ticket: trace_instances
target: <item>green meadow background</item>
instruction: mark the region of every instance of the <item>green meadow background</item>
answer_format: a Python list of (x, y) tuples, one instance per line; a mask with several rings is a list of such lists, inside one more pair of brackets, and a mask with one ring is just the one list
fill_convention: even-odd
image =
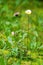
[[(0, 65), (43, 65), (43, 0), (0, 0)], [(26, 10), (30, 10), (33, 12), (30, 14), (26, 14), (25, 12)], [(13, 15), (17, 12), (21, 13), (17, 16), (15, 16)], [(12, 36), (12, 31), (14, 33)]]

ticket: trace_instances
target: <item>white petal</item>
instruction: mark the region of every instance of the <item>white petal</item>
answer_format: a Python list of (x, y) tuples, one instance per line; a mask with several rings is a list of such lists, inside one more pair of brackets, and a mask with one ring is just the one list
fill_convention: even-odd
[(27, 14), (31, 14), (33, 12), (30, 10), (26, 10), (25, 13)]
[(12, 35), (14, 35), (14, 32), (11, 32)]
[(13, 16), (19, 15), (21, 13), (17, 12), (16, 13), (15, 12)]

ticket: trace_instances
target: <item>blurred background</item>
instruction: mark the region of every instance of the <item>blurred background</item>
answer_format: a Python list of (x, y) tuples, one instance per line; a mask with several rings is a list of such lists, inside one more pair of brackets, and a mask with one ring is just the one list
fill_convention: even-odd
[(0, 0), (0, 65), (43, 65), (43, 0)]

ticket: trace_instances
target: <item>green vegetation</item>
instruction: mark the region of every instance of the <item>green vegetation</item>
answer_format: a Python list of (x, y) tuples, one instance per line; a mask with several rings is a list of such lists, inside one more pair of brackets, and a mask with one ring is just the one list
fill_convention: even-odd
[[(0, 0), (0, 65), (43, 65), (43, 1), (37, 0)], [(29, 14), (24, 11), (29, 10), (31, 11), (31, 14)], [(16, 12), (19, 12), (19, 14), (15, 16), (14, 16)]]

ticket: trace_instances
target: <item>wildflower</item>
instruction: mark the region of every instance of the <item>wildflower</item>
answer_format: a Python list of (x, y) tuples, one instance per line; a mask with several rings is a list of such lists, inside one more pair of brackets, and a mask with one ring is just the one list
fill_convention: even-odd
[(14, 36), (14, 32), (13, 31), (11, 32), (12, 36)]
[(31, 14), (33, 12), (30, 10), (26, 10), (25, 13), (27, 14)]
[(21, 13), (17, 12), (16, 13), (15, 12), (13, 16), (17, 16)]

